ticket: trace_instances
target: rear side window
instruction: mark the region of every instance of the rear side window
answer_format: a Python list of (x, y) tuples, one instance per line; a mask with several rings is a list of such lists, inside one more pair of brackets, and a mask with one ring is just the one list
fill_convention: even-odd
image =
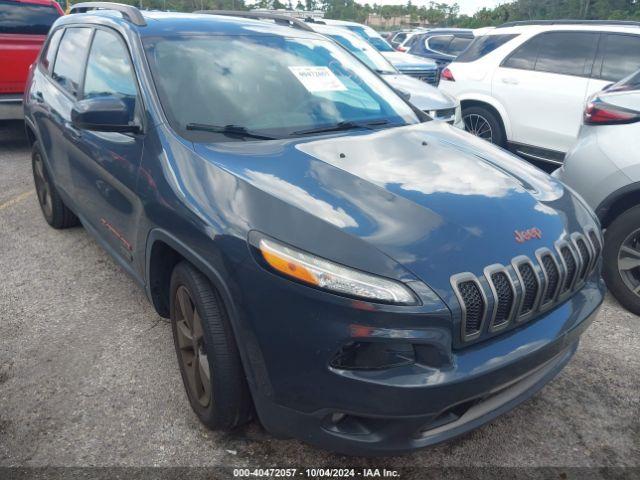
[(53, 78), (57, 82), (66, 90), (73, 95), (77, 95), (78, 88), (81, 80), (84, 61), (91, 34), (91, 29), (87, 28), (67, 28), (60, 42), (53, 70)]
[(408, 48), (413, 46), (416, 42), (419, 37), (418, 35), (412, 35), (405, 43), (405, 47), (407, 47)]
[(506, 67), (577, 76), (590, 76), (596, 49), (598, 34), (587, 32), (552, 32), (539, 35), (530, 40), (518, 49), (502, 64)]
[(21, 34), (44, 35), (48, 33), (53, 23), (59, 18), (60, 14), (53, 6), (24, 4), (12, 1), (0, 0), (0, 34)]
[(598, 38), (598, 34), (578, 32), (556, 32), (543, 35), (543, 39), (540, 45), (535, 70), (545, 72), (579, 76), (590, 76)]
[(609, 81), (618, 81), (626, 77), (640, 68), (640, 36), (608, 34), (603, 39), (603, 45), (601, 48), (603, 60), (600, 78)]
[(393, 40), (395, 41), (393, 42), (401, 43), (406, 39), (407, 35), (406, 33), (398, 33), (400, 34), (396, 34), (396, 35)]
[(454, 37), (448, 47), (447, 53), (454, 56), (457, 56), (466, 50), (466, 49), (472, 41), (472, 39), (467, 37)]
[(440, 35), (442, 36), (435, 36), (431, 37), (426, 40), (426, 44), (427, 48), (433, 51), (440, 53), (447, 54), (447, 50), (453, 38), (453, 35), (444, 35), (446, 36)]
[(487, 35), (478, 37), (474, 39), (463, 53), (459, 55), (456, 61), (465, 63), (477, 60), (485, 56), (519, 35), (514, 34), (503, 34), (499, 35)]
[(54, 32), (49, 41), (46, 47), (46, 50), (42, 58), (42, 65), (46, 70), (50, 72), (53, 66), (55, 57), (62, 36), (63, 30), (59, 29)]

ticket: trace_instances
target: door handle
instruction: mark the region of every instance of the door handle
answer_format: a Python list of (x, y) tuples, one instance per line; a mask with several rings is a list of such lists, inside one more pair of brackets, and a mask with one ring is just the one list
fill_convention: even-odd
[(505, 77), (501, 79), (502, 81), (502, 83), (510, 85), (517, 85), (519, 84), (519, 80), (509, 77)]
[(36, 91), (34, 95), (35, 99), (37, 103), (44, 103), (44, 99), (43, 95), (41, 91)]

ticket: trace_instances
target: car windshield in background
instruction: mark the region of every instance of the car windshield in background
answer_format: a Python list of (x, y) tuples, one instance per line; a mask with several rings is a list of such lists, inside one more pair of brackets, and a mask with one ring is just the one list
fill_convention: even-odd
[(370, 44), (366, 41), (352, 34), (348, 37), (343, 35), (333, 33), (328, 35), (338, 42), (357, 57), (371, 69), (380, 74), (393, 74), (398, 72), (382, 54)]
[(186, 138), (195, 141), (222, 141), (252, 139), (285, 138), (318, 132), (365, 128), (382, 128), (420, 122), (419, 118), (410, 106), (364, 65), (357, 61), (345, 50), (330, 40), (302, 39), (263, 35), (231, 36), (181, 36), (145, 39), (145, 49), (165, 112), (173, 128)]
[(0, 34), (19, 34), (46, 35), (54, 22), (61, 16), (53, 6), (27, 4), (10, 1), (0, 0)]
[(393, 52), (395, 51), (392, 46), (372, 29), (362, 26), (348, 25), (347, 28), (352, 31), (356, 33), (373, 45), (378, 51), (385, 52)]
[(498, 35), (488, 35), (476, 37), (461, 54), (457, 57), (456, 62), (461, 62), (463, 63), (475, 61), (485, 56), (519, 35), (515, 34), (500, 34)]

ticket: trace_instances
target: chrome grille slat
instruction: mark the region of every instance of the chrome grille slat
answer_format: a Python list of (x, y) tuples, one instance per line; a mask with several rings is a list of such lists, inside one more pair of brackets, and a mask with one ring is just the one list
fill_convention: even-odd
[(451, 276), (451, 284), (460, 305), (461, 313), (461, 337), (463, 342), (471, 341), (532, 319), (541, 313), (556, 306), (582, 286), (597, 264), (602, 252), (602, 240), (595, 228), (591, 227), (583, 233), (575, 233), (560, 241), (556, 242), (554, 250), (543, 248), (536, 250), (534, 261), (526, 256), (519, 256), (513, 259), (509, 265), (493, 264), (483, 270), (484, 278), (479, 278), (469, 272)]
[[(480, 336), (485, 322), (487, 318), (488, 301), (483, 288), (476, 276), (468, 272), (451, 276), (451, 283), (456, 296), (460, 304), (461, 310), (461, 336), (464, 341), (470, 341)], [(481, 296), (480, 317), (476, 324), (475, 318), (477, 305), (472, 306), (467, 303), (468, 295), (470, 290), (474, 290), (473, 294), (477, 293)], [(468, 325), (467, 316), (468, 313), (474, 316), (472, 325)], [(475, 289), (467, 286), (463, 287), (465, 291), (461, 290), (461, 285), (474, 285)]]
[(575, 233), (571, 235), (571, 244), (577, 256), (579, 265), (578, 270), (576, 283), (574, 284), (574, 288), (582, 284), (585, 280), (589, 272), (589, 267), (591, 263), (591, 250), (587, 245), (587, 241), (583, 235), (579, 233)]
[(513, 259), (512, 265), (521, 286), (521, 295), (520, 304), (517, 317), (517, 322), (524, 322), (533, 316), (537, 308), (541, 292), (543, 286), (533, 264), (529, 258), (525, 256), (520, 256)]
[(489, 324), (489, 331), (494, 332), (507, 327), (511, 321), (516, 311), (517, 303), (517, 294), (515, 286), (507, 268), (500, 264), (496, 264), (485, 268), (484, 273), (485, 278), (488, 282), (494, 301), (494, 305)]

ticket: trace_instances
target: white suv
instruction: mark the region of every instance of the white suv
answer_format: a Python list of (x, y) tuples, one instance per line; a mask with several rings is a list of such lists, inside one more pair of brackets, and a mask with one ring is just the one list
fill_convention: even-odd
[(640, 68), (640, 22), (590, 21), (568, 21), (542, 22), (514, 22), (497, 28), (474, 40), (462, 54), (442, 72), (440, 88), (458, 98), (462, 104), (464, 121), (468, 131), (502, 146), (507, 147), (526, 158), (561, 164), (565, 154), (575, 142), (580, 126), (586, 100), (594, 93), (603, 89), (606, 85), (624, 78)]

